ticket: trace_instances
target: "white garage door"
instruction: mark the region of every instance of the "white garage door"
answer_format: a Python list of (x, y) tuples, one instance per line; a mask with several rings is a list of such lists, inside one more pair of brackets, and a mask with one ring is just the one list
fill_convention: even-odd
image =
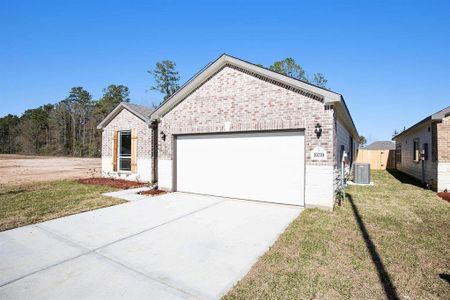
[(304, 132), (275, 132), (273, 133), (257, 133), (217, 134), (178, 136), (176, 140), (176, 187), (178, 191), (237, 198), (298, 205), (304, 205)]

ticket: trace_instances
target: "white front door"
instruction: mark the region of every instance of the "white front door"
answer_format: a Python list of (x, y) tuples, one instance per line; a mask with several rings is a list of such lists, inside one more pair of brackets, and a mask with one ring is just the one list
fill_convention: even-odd
[(176, 190), (178, 191), (252, 200), (299, 205), (304, 205), (304, 131), (287, 132), (283, 131), (266, 133), (246, 133), (183, 135), (176, 137)]

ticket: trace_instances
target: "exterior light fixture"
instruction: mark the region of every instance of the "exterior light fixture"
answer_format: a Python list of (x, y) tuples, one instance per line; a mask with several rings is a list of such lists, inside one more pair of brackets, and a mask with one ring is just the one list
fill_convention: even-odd
[(162, 131), (161, 130), (160, 135), (161, 138), (164, 142), (166, 139), (166, 134)]
[(315, 127), (315, 132), (317, 136), (317, 138), (321, 138), (320, 137), (322, 133), (322, 128), (320, 124), (318, 122)]

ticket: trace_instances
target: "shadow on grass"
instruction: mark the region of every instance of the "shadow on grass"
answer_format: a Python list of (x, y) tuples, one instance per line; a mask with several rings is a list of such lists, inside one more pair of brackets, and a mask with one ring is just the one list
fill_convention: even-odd
[(0, 193), (0, 196), (9, 195), (13, 195), (22, 193), (28, 191), (25, 189), (18, 189), (14, 190), (10, 190), (5, 192)]
[(439, 277), (443, 280), (445, 280), (450, 286), (450, 275), (448, 274), (443, 273), (439, 274)]
[(358, 208), (355, 204), (351, 195), (346, 193), (346, 197), (350, 203), (352, 208), (355, 219), (361, 232), (363, 238), (372, 260), (376, 268), (379, 279), (382, 286), (386, 295), (387, 299), (399, 299), (397, 294), (396, 289), (392, 282), (389, 274), (385, 268), (381, 258), (379, 255), (375, 245), (372, 241), (364, 223), (359, 212)]
[(421, 188), (425, 188), (424, 184), (419, 180), (413, 177), (395, 169), (388, 169), (387, 171), (394, 177), (399, 181), (402, 183), (407, 184), (413, 185)]

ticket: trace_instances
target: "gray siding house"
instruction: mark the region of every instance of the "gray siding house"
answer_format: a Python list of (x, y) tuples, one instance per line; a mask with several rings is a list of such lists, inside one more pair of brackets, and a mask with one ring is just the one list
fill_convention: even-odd
[(359, 140), (359, 136), (342, 95), (278, 73), (227, 55), (222, 55), (191, 79), (154, 111), (134, 105), (122, 103), (97, 127), (103, 130), (102, 161), (102, 176), (156, 182), (161, 189), (294, 205), (332, 209), (335, 201), (336, 178), (340, 171), (342, 157), (348, 157), (347, 164), (351, 163), (356, 156)]
[(419, 180), (428, 185), (435, 190), (442, 191), (446, 189), (450, 189), (450, 106), (440, 111), (429, 116), (393, 137), (393, 139), (396, 143), (396, 168), (401, 171)]

